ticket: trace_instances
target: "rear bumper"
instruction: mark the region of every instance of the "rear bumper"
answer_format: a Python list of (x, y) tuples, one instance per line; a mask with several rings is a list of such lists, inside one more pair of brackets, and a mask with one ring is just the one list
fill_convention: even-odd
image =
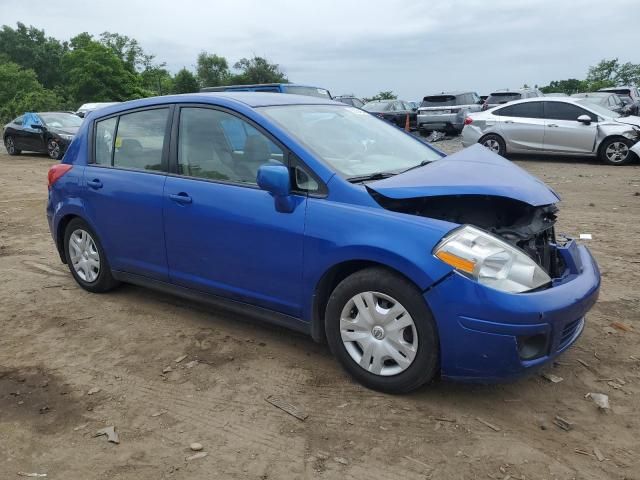
[(479, 128), (471, 124), (472, 125), (467, 125), (463, 127), (462, 134), (462, 144), (465, 148), (470, 146), (478, 142), (481, 137), (482, 137), (483, 133)]
[(463, 118), (457, 114), (444, 114), (440, 115), (426, 114), (417, 114), (417, 124), (419, 129), (430, 129), (434, 130), (448, 128), (454, 128), (460, 131), (463, 126)]
[[(452, 379), (481, 382), (496, 382), (514, 379), (536, 370), (551, 361), (574, 343), (583, 331), (585, 316), (597, 300), (600, 286), (600, 274), (596, 263), (587, 248), (571, 241), (566, 246), (557, 248), (567, 267), (565, 274), (562, 278), (554, 280), (553, 286), (542, 291), (520, 294), (511, 294), (485, 287), (472, 280), (455, 273), (423, 295), (434, 315), (440, 334), (442, 376)], [(541, 354), (534, 359), (524, 361), (519, 354), (518, 339), (535, 335), (545, 336), (546, 342)]]

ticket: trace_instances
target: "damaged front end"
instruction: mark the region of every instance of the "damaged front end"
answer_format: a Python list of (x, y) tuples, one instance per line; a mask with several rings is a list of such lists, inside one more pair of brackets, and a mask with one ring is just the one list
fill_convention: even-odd
[(523, 251), (552, 278), (560, 277), (565, 269), (562, 257), (557, 253), (554, 226), (558, 209), (555, 205), (533, 206), (518, 200), (505, 197), (486, 195), (449, 195), (396, 199), (386, 197), (370, 189), (371, 196), (385, 209), (402, 213), (442, 220), (463, 225), (472, 225), (491, 233)]

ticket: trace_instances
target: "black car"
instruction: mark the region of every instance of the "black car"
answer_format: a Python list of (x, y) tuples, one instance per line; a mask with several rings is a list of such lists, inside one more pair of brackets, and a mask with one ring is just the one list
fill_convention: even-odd
[(366, 103), (362, 108), (367, 111), (396, 125), (401, 128), (405, 128), (407, 116), (409, 117), (409, 123), (411, 131), (417, 129), (417, 114), (415, 110), (409, 102), (401, 100), (377, 100)]
[(342, 96), (337, 96), (333, 97), (333, 100), (349, 105), (354, 106), (352, 107), (362, 108), (364, 104), (364, 102), (358, 98), (352, 95), (340, 95)]
[(16, 118), (4, 127), (3, 137), (5, 147), (9, 155), (19, 155), (23, 150), (37, 152), (46, 153), (53, 159), (60, 159), (73, 139), (82, 122), (81, 118), (73, 114), (64, 112), (46, 112), (36, 113), (30, 112)]

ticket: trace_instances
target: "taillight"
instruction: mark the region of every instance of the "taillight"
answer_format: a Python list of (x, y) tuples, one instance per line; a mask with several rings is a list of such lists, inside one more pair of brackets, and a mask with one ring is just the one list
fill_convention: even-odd
[(464, 121), (464, 125), (467, 126), (465, 125), (470, 125), (473, 121), (474, 120), (470, 117), (466, 117)]
[(55, 164), (49, 169), (48, 174), (48, 188), (50, 189), (56, 182), (59, 179), (69, 171), (73, 166), (69, 164)]

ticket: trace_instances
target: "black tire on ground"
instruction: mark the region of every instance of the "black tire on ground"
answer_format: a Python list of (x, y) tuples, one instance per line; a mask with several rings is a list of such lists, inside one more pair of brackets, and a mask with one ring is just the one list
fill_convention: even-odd
[[(104, 293), (118, 286), (120, 282), (113, 278), (108, 260), (97, 235), (85, 221), (79, 218), (74, 218), (67, 226), (64, 233), (64, 241), (65, 257), (67, 260), (67, 264), (72, 275), (78, 284), (84, 289), (93, 293)], [(71, 257), (70, 248), (70, 243), (72, 234), (77, 231), (83, 231), (88, 233), (91, 237), (96, 248), (100, 265), (97, 277), (92, 281), (87, 281), (81, 277), (74, 267)]]
[(615, 165), (617, 166), (631, 163), (637, 157), (629, 148), (636, 143), (623, 137), (612, 137), (604, 140), (599, 149), (599, 157), (602, 162), (609, 165)]
[(479, 143), (495, 153), (502, 156), (506, 156), (506, 145), (502, 137), (496, 134), (488, 134), (480, 139), (478, 142)]
[(8, 154), (13, 156), (16, 155), (20, 155), (22, 151), (21, 150), (16, 148), (15, 146), (15, 142), (12, 136), (8, 135), (4, 140), (5, 147), (7, 151)]
[[(332, 293), (328, 301), (325, 316), (325, 327), (328, 344), (334, 355), (351, 376), (368, 388), (389, 393), (404, 393), (417, 389), (433, 379), (439, 371), (439, 339), (434, 319), (418, 288), (407, 279), (384, 268), (374, 267), (356, 272), (341, 282)], [(377, 292), (392, 297), (404, 307), (414, 321), (417, 337), (417, 350), (413, 362), (404, 370), (394, 375), (385, 376), (372, 373), (359, 365), (350, 355), (342, 339), (340, 325), (340, 319), (343, 309), (354, 296), (364, 292)]]
[(62, 148), (57, 140), (52, 138), (47, 141), (47, 152), (50, 158), (55, 160), (59, 160), (63, 155)]

